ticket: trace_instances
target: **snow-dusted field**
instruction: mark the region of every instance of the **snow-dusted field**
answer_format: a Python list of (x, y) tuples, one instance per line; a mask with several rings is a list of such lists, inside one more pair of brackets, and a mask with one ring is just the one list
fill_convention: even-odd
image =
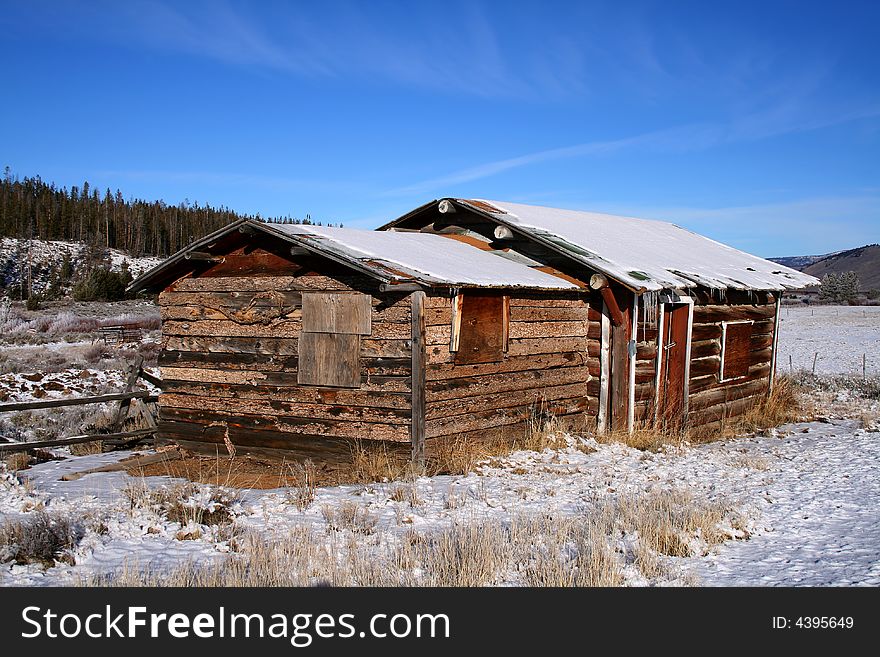
[(866, 358), (867, 375), (880, 375), (880, 306), (783, 306), (781, 310), (779, 342), (777, 365), (780, 372), (788, 372), (789, 368), (812, 371), (814, 358), (816, 358), (816, 374), (861, 374), (863, 354)]
[[(697, 532), (685, 537), (691, 556), (659, 556), (663, 571), (644, 570), (637, 562), (638, 532), (619, 527), (607, 537), (625, 585), (880, 585), (880, 402), (846, 390), (815, 395), (823, 407), (823, 420), (783, 426), (766, 435), (646, 453), (619, 444), (601, 445), (590, 439), (569, 439), (566, 447), (540, 452), (520, 452), (486, 463), (467, 476), (422, 477), (412, 482), (320, 488), (304, 510), (299, 508), (289, 490), (245, 491), (231, 509), (239, 529), (278, 539), (307, 530), (313, 543), (333, 555), (354, 549), (379, 559), (388, 549), (412, 540), (413, 532), (426, 536), (454, 527), (490, 522), (504, 527), (528, 517), (583, 518), (612, 501), (641, 499), (661, 491), (685, 491), (698, 501), (731, 509), (719, 527), (728, 539), (713, 546)], [(70, 482), (60, 481), (63, 473), (80, 471), (123, 458), (128, 453), (118, 452), (43, 463), (21, 473), (27, 484), (8, 473), (0, 474), (0, 525), (33, 516), (38, 509), (79, 520), (86, 533), (66, 561), (48, 569), (38, 565), (13, 565), (0, 547), (0, 584), (40, 585), (74, 583), (93, 574), (128, 568), (168, 571), (183, 563), (204, 563), (231, 557), (230, 533), (212, 526), (184, 527), (149, 505), (133, 507), (122, 491), (140, 480), (121, 473), (94, 473)], [(875, 348), (868, 366), (876, 368), (880, 313), (871, 308), (799, 308), (783, 313), (780, 366), (787, 363), (787, 354), (809, 354), (811, 339), (824, 344), (826, 359), (820, 357), (817, 372), (860, 373), (861, 362), (851, 359), (852, 350)], [(328, 509), (342, 509), (346, 504), (368, 519), (369, 532), (328, 522)], [(500, 585), (523, 584), (525, 563), (509, 563), (488, 583)], [(166, 478), (149, 478), (150, 487), (169, 485)], [(204, 495), (194, 495), (190, 504), (209, 504)], [(812, 367), (812, 353), (808, 364), (795, 361), (795, 368)]]

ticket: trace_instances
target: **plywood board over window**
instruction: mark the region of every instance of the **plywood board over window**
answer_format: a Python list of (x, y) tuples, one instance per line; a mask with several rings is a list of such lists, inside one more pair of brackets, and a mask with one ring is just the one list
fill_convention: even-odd
[(459, 364), (473, 364), (495, 362), (503, 360), (507, 347), (509, 316), (509, 298), (503, 295), (466, 292), (461, 292), (454, 300), (454, 309), (452, 335), (450, 349), (455, 352), (454, 363)]
[(721, 382), (747, 376), (749, 369), (749, 356), (753, 321), (742, 321), (738, 322), (722, 322), (722, 339), (720, 376)]
[(304, 293), (302, 299), (302, 330), (299, 336), (297, 378), (298, 384), (334, 387), (360, 387), (360, 345), (361, 335), (369, 335), (371, 331), (371, 304), (369, 295), (354, 293)]

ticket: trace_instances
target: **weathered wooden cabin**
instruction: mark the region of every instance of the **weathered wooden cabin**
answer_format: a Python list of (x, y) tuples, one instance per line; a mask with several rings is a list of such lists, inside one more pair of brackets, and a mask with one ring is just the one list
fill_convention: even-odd
[[(673, 426), (713, 426), (742, 414), (773, 387), (781, 291), (818, 283), (814, 277), (732, 248), (666, 222), (492, 201), (448, 198), (432, 201), (381, 228), (385, 230), (442, 234), (466, 242), (472, 246), (563, 277), (581, 287), (589, 312), (586, 358), (591, 379), (587, 387), (586, 413), (594, 418), (598, 429), (631, 430), (638, 423), (660, 423)], [(580, 327), (555, 323), (551, 342), (569, 348), (580, 344)], [(537, 318), (559, 317), (549, 301), (531, 309)]]
[(580, 283), (549, 268), (535, 267), (474, 248), (460, 237), (243, 222), (237, 222), (196, 242), (133, 282), (129, 289), (158, 291), (162, 317), (160, 439), (192, 448), (228, 451), (290, 450), (324, 459), (349, 454), (353, 440), (384, 441), (409, 449), (417, 460), (441, 441), (457, 436), (481, 436), (492, 431), (520, 431), (537, 415), (554, 415), (578, 424), (595, 411), (589, 371), (598, 361), (588, 342), (599, 339), (600, 313), (587, 302), (592, 293)]

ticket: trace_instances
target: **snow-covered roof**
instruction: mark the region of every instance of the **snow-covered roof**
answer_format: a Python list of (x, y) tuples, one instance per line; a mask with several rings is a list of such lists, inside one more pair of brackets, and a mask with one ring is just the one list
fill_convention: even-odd
[(551, 289), (578, 289), (577, 285), (561, 278), (439, 235), (397, 232), (377, 232), (352, 229), (293, 224), (271, 224), (241, 219), (193, 243), (133, 281), (128, 289), (132, 291), (161, 288), (193, 268), (195, 261), (187, 260), (187, 254), (205, 249), (209, 250), (223, 238), (237, 231), (248, 232), (254, 231), (275, 236), (296, 246), (352, 267), (385, 283), (414, 282), (428, 286)]
[(817, 284), (818, 280), (809, 275), (733, 248), (668, 222), (613, 215), (527, 205), (502, 201), (462, 199), (446, 199), (484, 215), (589, 267), (604, 274), (637, 291), (686, 288), (699, 286), (716, 289), (771, 290), (794, 289)]
[(460, 287), (520, 287), (550, 289), (577, 289), (576, 285), (560, 278), (498, 256), (446, 237), (432, 234), (396, 232), (381, 232), (309, 225), (284, 224), (269, 226), (272, 230), (282, 232), (294, 238), (304, 246), (313, 244), (324, 252), (334, 252), (345, 258), (359, 261), (362, 265), (384, 268), (395, 279), (412, 279), (436, 285), (446, 285)]

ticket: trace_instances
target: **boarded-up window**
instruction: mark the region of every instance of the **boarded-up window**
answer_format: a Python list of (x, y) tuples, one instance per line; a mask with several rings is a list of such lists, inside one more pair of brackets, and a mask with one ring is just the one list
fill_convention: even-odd
[(750, 345), (752, 329), (752, 321), (744, 322), (726, 322), (722, 324), (722, 344), (720, 377), (722, 381), (743, 377), (748, 374), (749, 368)]
[(508, 297), (494, 294), (467, 293), (458, 294), (454, 301), (453, 325), (450, 348), (455, 352), (454, 363), (459, 364), (471, 364), (503, 361), (504, 353), (507, 349), (509, 306)]
[(371, 305), (369, 296), (355, 293), (304, 293), (302, 300), (302, 330), (299, 337), (297, 378), (298, 384), (339, 387), (360, 387), (360, 345), (361, 335), (369, 335), (371, 331)]

